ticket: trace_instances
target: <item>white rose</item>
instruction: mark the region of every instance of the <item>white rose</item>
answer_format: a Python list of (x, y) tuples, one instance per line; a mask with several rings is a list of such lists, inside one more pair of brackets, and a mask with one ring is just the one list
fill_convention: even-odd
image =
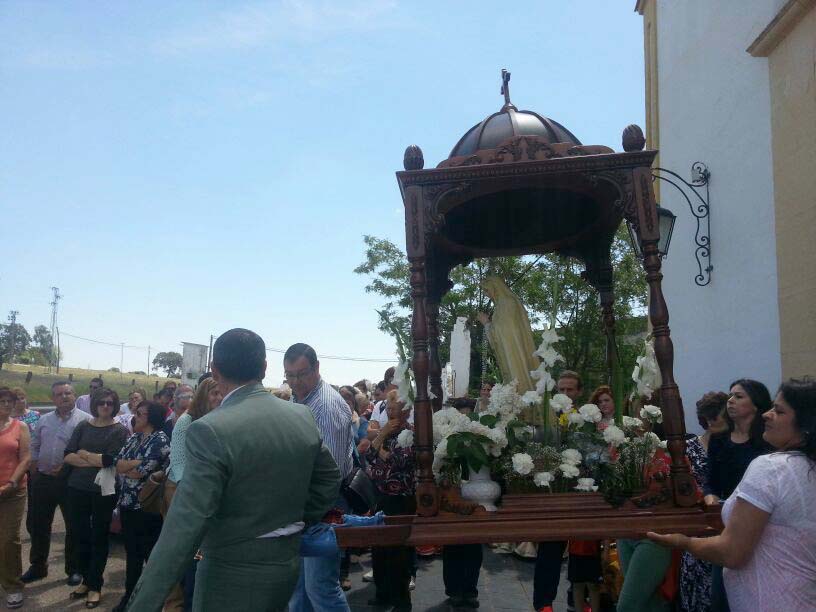
[(623, 443), (626, 439), (624, 432), (616, 426), (610, 424), (603, 432), (603, 438), (605, 442), (615, 447)]
[(595, 486), (595, 481), (591, 478), (579, 478), (576, 485), (575, 489), (580, 491), (593, 492), (598, 491), (598, 486)]
[(539, 472), (534, 475), (534, 484), (539, 487), (549, 487), (550, 483), (554, 480), (554, 475), (550, 472)]
[(662, 423), (663, 419), (662, 411), (659, 407), (652, 405), (646, 405), (641, 409), (640, 414), (641, 419), (656, 423)]
[(527, 475), (533, 470), (534, 464), (531, 455), (524, 453), (517, 453), (513, 455), (512, 460), (514, 471), (521, 475)]
[(562, 413), (568, 411), (572, 406), (572, 402), (569, 397), (563, 394), (556, 394), (550, 401), (550, 405), (551, 409), (557, 413)]
[(574, 465), (576, 466), (580, 464), (582, 460), (582, 456), (580, 452), (575, 449), (567, 448), (561, 452), (561, 457), (564, 463)]
[(406, 448), (413, 446), (414, 432), (409, 429), (405, 429), (398, 435), (397, 440), (397, 444), (399, 447)]
[(528, 391), (521, 397), (521, 401), (525, 404), (530, 405), (535, 405), (541, 403), (541, 396), (535, 391)]
[(597, 423), (602, 420), (603, 416), (600, 410), (597, 405), (593, 404), (586, 404), (579, 408), (579, 412), (587, 422)]
[(580, 476), (580, 471), (578, 467), (574, 465), (567, 463), (562, 463), (559, 467), (559, 469), (565, 478), (574, 478)]

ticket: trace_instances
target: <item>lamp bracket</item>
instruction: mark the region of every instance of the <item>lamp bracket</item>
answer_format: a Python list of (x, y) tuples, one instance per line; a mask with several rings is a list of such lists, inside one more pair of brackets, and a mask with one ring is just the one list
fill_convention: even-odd
[(686, 200), (691, 213), (695, 218), (697, 225), (695, 235), (695, 256), (698, 266), (698, 273), (695, 277), (695, 283), (699, 286), (707, 286), (711, 281), (711, 272), (713, 268), (711, 261), (710, 216), (710, 201), (709, 186), (710, 172), (703, 162), (697, 161), (691, 165), (691, 181), (688, 181), (675, 172), (664, 168), (654, 168), (652, 174), (653, 180), (662, 180), (674, 186)]

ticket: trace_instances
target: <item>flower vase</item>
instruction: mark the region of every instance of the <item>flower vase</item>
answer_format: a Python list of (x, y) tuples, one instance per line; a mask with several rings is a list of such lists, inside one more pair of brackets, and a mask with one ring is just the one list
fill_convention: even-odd
[(470, 477), (468, 481), (463, 480), (461, 484), (461, 498), (480, 504), (486, 511), (493, 512), (497, 510), (495, 503), (499, 498), (501, 493), (500, 485), (491, 479), (489, 467), (485, 465), (477, 472), (470, 471)]

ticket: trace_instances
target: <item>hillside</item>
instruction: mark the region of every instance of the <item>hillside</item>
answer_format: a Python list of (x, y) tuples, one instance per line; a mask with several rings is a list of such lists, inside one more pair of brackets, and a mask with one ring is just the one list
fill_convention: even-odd
[[(112, 372), (101, 372), (94, 370), (61, 367), (59, 374), (48, 372), (48, 367), (5, 363), (0, 371), (0, 386), (20, 387), (26, 390), (29, 404), (34, 405), (51, 404), (51, 386), (54, 382), (72, 379), (77, 396), (87, 393), (90, 380), (95, 377), (102, 377), (106, 386), (116, 391), (122, 401), (126, 401), (128, 395), (133, 386), (143, 388), (149, 395), (159, 389), (170, 379), (180, 384), (180, 380), (161, 377), (154, 375), (148, 376), (144, 375)], [(33, 373), (30, 383), (24, 382), (29, 371)]]

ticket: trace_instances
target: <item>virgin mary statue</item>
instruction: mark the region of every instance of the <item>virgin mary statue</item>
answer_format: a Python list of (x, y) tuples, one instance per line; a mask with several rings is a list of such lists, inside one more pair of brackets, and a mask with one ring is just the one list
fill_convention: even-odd
[(510, 289), (500, 277), (489, 276), (482, 283), (483, 288), (494, 304), (494, 311), (492, 319), (484, 313), (479, 313), (478, 319), (485, 327), (489, 343), (496, 357), (505, 384), (516, 380), (519, 395), (536, 388), (529, 372), (539, 367), (539, 360), (533, 355), (535, 348), (531, 326), (527, 312), (520, 300)]

